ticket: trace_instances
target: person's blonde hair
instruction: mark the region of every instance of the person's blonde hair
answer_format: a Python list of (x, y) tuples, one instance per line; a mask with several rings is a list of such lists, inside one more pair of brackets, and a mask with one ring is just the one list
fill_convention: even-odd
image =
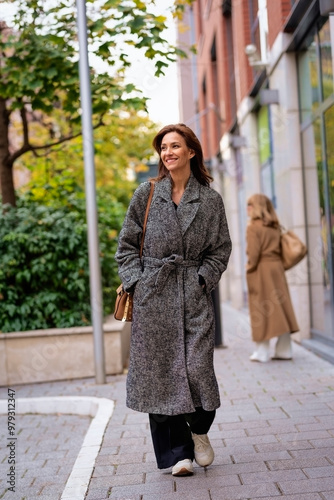
[(278, 227), (280, 224), (276, 213), (272, 203), (270, 199), (266, 196), (262, 194), (254, 194), (249, 198), (247, 203), (253, 207), (250, 218), (254, 220), (256, 219), (260, 219), (263, 221), (263, 225), (267, 226)]

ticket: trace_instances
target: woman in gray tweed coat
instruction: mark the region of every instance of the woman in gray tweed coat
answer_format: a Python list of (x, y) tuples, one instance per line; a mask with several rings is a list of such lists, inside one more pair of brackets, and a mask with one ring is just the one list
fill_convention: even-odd
[(218, 283), (227, 266), (231, 250), (231, 244), (222, 197), (208, 185), (212, 179), (204, 165), (201, 145), (192, 130), (183, 124), (165, 126), (154, 139), (153, 145), (159, 156), (159, 174), (155, 181), (154, 192), (148, 218), (143, 250), (143, 259), (139, 257), (140, 245), (145, 212), (150, 190), (150, 182), (145, 182), (137, 188), (130, 203), (120, 236), (116, 257), (119, 267), (119, 274), (125, 289), (133, 292), (133, 315), (129, 369), (127, 379), (127, 406), (135, 410), (148, 413), (158, 467), (162, 469), (172, 467), (172, 475), (192, 475), (193, 469), (192, 462), (194, 458), (199, 465), (206, 466), (212, 463), (214, 456), (207, 434), (220, 404), (219, 391), (213, 364), (214, 340), (214, 315), (211, 293)]

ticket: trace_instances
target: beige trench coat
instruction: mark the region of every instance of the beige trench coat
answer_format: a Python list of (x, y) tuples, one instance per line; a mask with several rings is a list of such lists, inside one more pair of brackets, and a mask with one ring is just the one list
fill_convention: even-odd
[(247, 228), (247, 255), (248, 259), (246, 273), (248, 289), (248, 297), (253, 341), (259, 342), (276, 337), (288, 332), (293, 333), (299, 330), (295, 316), (281, 259), (280, 238), (280, 229), (264, 226), (261, 220), (252, 220)]

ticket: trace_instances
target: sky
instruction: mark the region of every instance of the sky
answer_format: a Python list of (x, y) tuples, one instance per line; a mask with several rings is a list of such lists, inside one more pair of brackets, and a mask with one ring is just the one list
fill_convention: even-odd
[[(148, 110), (151, 120), (161, 125), (165, 125), (171, 123), (175, 123), (179, 121), (178, 99), (178, 87), (176, 63), (170, 65), (165, 71), (165, 75), (158, 78), (154, 76), (154, 64), (150, 61), (141, 57), (135, 51), (132, 57), (133, 61), (133, 67), (128, 70), (127, 77), (128, 81), (135, 84), (142, 91), (145, 96), (149, 98), (148, 105)], [(169, 9), (173, 4), (175, 0), (155, 0), (155, 14), (167, 16), (167, 24), (168, 28), (164, 34), (164, 36), (170, 43), (175, 44), (176, 38), (176, 26)], [(9, 23), (13, 12), (13, 7), (10, 3), (0, 0), (0, 17)]]
[[(166, 125), (172, 123), (177, 123), (179, 120), (178, 97), (178, 84), (176, 63), (170, 65), (166, 70), (164, 76), (158, 78), (154, 76), (154, 67), (153, 62), (141, 59), (134, 60), (133, 66), (128, 75), (132, 82), (136, 84), (150, 100), (148, 102), (148, 109), (150, 118), (154, 121), (162, 125)], [(173, 4), (175, 0), (156, 0), (156, 7), (155, 12), (166, 16), (168, 28), (163, 36), (171, 43), (176, 44), (176, 25), (170, 13), (169, 9)]]

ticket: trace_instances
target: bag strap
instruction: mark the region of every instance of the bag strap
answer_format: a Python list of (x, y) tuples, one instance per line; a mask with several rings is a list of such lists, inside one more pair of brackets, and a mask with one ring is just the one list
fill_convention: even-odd
[(149, 210), (153, 195), (154, 191), (154, 181), (150, 181), (150, 192), (147, 204), (144, 221), (142, 235), (140, 250), (140, 258), (142, 257), (144, 241), (146, 230), (147, 221), (149, 212)]

